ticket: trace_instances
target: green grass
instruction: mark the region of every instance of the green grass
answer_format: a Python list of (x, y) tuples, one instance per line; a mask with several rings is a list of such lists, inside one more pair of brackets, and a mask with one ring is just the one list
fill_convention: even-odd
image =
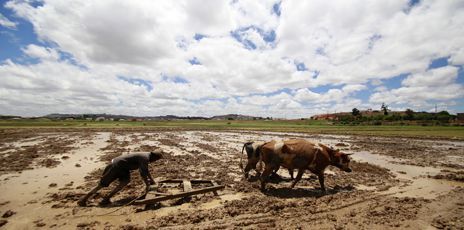
[(270, 121), (266, 120), (246, 121), (220, 121), (190, 120), (168, 121), (145, 121), (141, 122), (121, 121), (103, 121), (99, 122), (93, 121), (82, 121), (78, 120), (68, 121), (32, 120), (24, 119), (22, 120), (0, 120), (0, 128), (62, 128), (105, 129), (135, 129), (158, 130), (164, 129), (195, 130), (239, 130), (262, 131), (291, 132), (298, 132), (316, 134), (330, 134), (353, 135), (395, 136), (408, 137), (431, 138), (460, 139), (464, 140), (464, 127), (460, 126), (413, 126), (385, 125), (381, 126), (359, 125), (355, 126), (347, 125), (332, 125), (324, 121), (298, 120), (280, 120)]

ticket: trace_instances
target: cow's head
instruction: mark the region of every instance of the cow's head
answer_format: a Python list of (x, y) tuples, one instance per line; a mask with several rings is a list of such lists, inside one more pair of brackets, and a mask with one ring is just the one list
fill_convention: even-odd
[[(243, 155), (243, 150), (246, 150), (247, 156), (247, 162), (246, 167), (242, 170), (244, 170), (244, 174), (245, 178), (248, 178), (249, 171), (252, 169), (256, 169), (256, 166), (259, 161), (260, 157), (260, 153), (259, 144), (252, 142), (249, 142), (245, 143), (242, 149), (242, 153)], [(243, 166), (241, 163), (241, 167), (243, 168)]]
[(352, 169), (349, 167), (350, 159), (349, 155), (351, 155), (351, 154), (347, 154), (340, 151), (331, 149), (332, 153), (331, 156), (332, 154), (331, 164), (336, 167), (346, 172), (352, 172)]

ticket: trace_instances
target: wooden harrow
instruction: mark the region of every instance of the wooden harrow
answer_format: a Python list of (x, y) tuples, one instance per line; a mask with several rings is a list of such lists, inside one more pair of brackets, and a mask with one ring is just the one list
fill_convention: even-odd
[[(154, 204), (163, 201), (172, 199), (188, 197), (191, 196), (205, 193), (212, 192), (216, 195), (218, 195), (217, 191), (225, 188), (225, 185), (220, 185), (216, 182), (211, 180), (203, 180), (172, 179), (163, 180), (158, 182), (158, 186), (165, 184), (183, 184), (183, 192), (175, 193), (174, 194), (154, 192), (156, 191), (156, 187), (152, 186), (149, 192), (144, 200), (137, 200), (132, 204), (139, 205), (143, 204), (145, 205)], [(198, 189), (192, 189), (192, 184), (210, 184), (211, 186), (206, 187)]]

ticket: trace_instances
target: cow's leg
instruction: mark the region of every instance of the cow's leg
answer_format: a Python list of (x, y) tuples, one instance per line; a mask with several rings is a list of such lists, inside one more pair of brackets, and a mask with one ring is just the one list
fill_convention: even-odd
[(324, 183), (324, 173), (322, 172), (317, 174), (321, 188), (321, 189), (325, 194), (326, 190)]
[(247, 164), (244, 170), (244, 175), (246, 180), (247, 179), (249, 175), (249, 172), (252, 168), (253, 167), (249, 164)]
[(78, 201), (78, 205), (81, 206), (86, 206), (86, 201), (87, 203), (88, 198), (100, 190), (103, 187), (100, 185), (98, 185), (95, 187), (87, 194)]
[(263, 164), (265, 164), (261, 161), (257, 162), (259, 163), (256, 163), (254, 168), (258, 176), (260, 176), (262, 171), (263, 171)]
[(295, 188), (294, 187), (299, 180), (301, 180), (303, 174), (305, 170), (304, 168), (300, 168), (296, 177), (292, 183), (291, 186), (291, 188)]
[(265, 186), (267, 182), (269, 179), (270, 174), (271, 174), (274, 169), (271, 164), (266, 164), (266, 166), (264, 172), (262, 173), (260, 178), (261, 182), (261, 190), (263, 191), (265, 190)]
[(100, 205), (105, 205), (110, 203), (110, 198), (116, 194), (118, 192), (124, 188), (129, 182), (129, 180), (123, 180), (118, 182), (120, 183), (106, 196), (103, 199), (100, 203)]
[(294, 173), (293, 169), (288, 169), (288, 171), (290, 175), (292, 180), (294, 179)]
[(280, 167), (281, 166), (276, 166), (278, 167), (274, 168), (270, 176), (272, 179), (281, 179), (280, 175), (278, 174), (277, 173)]
[(251, 161), (249, 162), (248, 162), (244, 170), (245, 175), (245, 179), (248, 179), (249, 175), (249, 173), (253, 168), (256, 172), (257, 176), (260, 176), (262, 168), (262, 162), (255, 162)]

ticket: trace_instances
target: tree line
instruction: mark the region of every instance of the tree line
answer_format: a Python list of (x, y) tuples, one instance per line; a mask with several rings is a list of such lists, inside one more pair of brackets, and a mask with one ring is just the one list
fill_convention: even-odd
[(375, 113), (371, 113), (361, 112), (358, 108), (353, 108), (351, 114), (341, 115), (338, 118), (338, 123), (345, 124), (368, 124), (372, 125), (393, 124), (400, 124), (405, 125), (409, 124), (430, 125), (446, 125), (452, 123), (456, 120), (456, 115), (452, 115), (447, 111), (441, 111), (436, 113), (422, 112), (416, 112), (411, 109), (408, 109), (404, 111), (390, 111), (387, 105), (382, 104), (380, 111), (375, 111)]

